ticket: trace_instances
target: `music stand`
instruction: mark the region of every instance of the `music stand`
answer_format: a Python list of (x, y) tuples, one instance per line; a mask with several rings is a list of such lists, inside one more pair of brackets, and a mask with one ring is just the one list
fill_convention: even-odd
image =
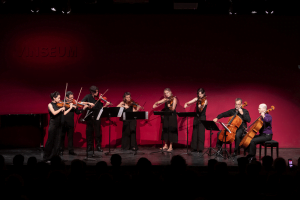
[(177, 112), (177, 115), (180, 117), (186, 117), (187, 119), (187, 151), (186, 153), (182, 153), (185, 154), (190, 155), (192, 154), (188, 152), (188, 117), (196, 117), (197, 115), (197, 113), (195, 112)]
[(124, 109), (123, 107), (107, 107), (102, 109), (104, 110), (100, 113), (99, 114), (97, 118), (97, 121), (99, 117), (104, 118), (108, 118), (109, 122), (109, 152), (106, 152), (105, 155), (109, 155), (110, 153), (110, 145), (111, 129), (111, 122), (110, 118), (113, 117), (121, 117), (122, 113)]
[(204, 126), (206, 130), (210, 130), (210, 146), (201, 156), (202, 158), (205, 154), (209, 154), (207, 155), (210, 156), (215, 155), (211, 153), (212, 150), (216, 152), (216, 153), (218, 152), (214, 149), (213, 149), (211, 144), (212, 142), (212, 133), (213, 135), (212, 131), (220, 131), (218, 127), (217, 126), (214, 121), (211, 121), (201, 120), (201, 122)]
[[(137, 123), (137, 119), (139, 120), (143, 120), (148, 119), (148, 111), (142, 111), (138, 112), (123, 112), (123, 120), (135, 120)], [(137, 143), (135, 149), (135, 150), (133, 154), (133, 155), (137, 155)], [(144, 154), (143, 152), (139, 152), (140, 154)], [(135, 142), (136, 140), (136, 133), (135, 135)]]
[[(154, 113), (153, 111), (154, 115), (167, 116), (173, 115), (173, 112), (167, 111), (154, 111)], [(164, 151), (163, 148), (163, 146), (160, 151), (151, 152), (150, 154), (155, 153), (162, 153), (163, 155), (164, 152), (168, 153), (172, 153), (172, 152)], [(162, 142), (162, 147), (163, 145), (163, 140)]]
[[(232, 157), (230, 155), (226, 148), (226, 134), (227, 136), (226, 132), (232, 133), (231, 132), (226, 126), (224, 123), (220, 122), (220, 123), (223, 127), (225, 129), (224, 134), (225, 142), (223, 142), (225, 146), (224, 153), (221, 146), (221, 151), (219, 151), (223, 153), (221, 154), (222, 153), (216, 153), (216, 157), (218, 157), (218, 156), (223, 158), (224, 159), (228, 158), (228, 159)], [(224, 157), (222, 154), (225, 154)]]

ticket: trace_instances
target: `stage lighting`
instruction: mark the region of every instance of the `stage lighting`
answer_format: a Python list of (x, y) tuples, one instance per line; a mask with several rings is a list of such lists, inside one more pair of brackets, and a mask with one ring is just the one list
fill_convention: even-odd
[(51, 11), (56, 12), (56, 8), (53, 7), (52, 6)]

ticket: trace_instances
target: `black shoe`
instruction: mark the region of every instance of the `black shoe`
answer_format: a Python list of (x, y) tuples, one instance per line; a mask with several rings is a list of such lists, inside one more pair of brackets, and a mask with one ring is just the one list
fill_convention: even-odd
[(103, 152), (103, 151), (100, 146), (97, 146), (96, 149), (98, 152)]
[(197, 151), (200, 153), (201, 153), (204, 151), (202, 150)]
[(197, 152), (197, 149), (191, 149), (191, 152)]
[(69, 151), (69, 155), (78, 155), (73, 151)]

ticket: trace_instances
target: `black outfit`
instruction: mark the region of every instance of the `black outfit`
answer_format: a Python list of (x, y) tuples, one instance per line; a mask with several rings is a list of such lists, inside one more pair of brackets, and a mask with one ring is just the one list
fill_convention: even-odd
[(203, 151), (204, 150), (205, 134), (205, 128), (203, 124), (202, 124), (200, 120), (206, 120), (206, 114), (207, 104), (203, 109), (201, 113), (199, 110), (198, 105), (196, 105), (196, 109), (197, 117), (194, 117), (193, 126), (193, 131), (191, 145), (191, 149), (195, 151), (198, 149), (199, 151)]
[[(85, 119), (86, 123), (86, 130), (87, 148), (90, 150), (93, 146), (93, 142), (94, 134), (95, 132), (95, 137), (97, 148), (101, 148), (102, 132), (101, 127), (101, 123), (100, 119), (98, 120), (96, 120), (97, 116), (98, 116), (99, 112), (103, 106), (103, 102), (102, 104), (99, 100), (96, 105), (93, 108), (89, 109), (89, 112), (93, 112)], [(82, 102), (96, 103), (96, 101), (91, 94), (87, 94), (82, 100)]]
[[(61, 130), (62, 126), (62, 120), (63, 112), (58, 113), (57, 115), (53, 115), (51, 111), (48, 109), (50, 116), (49, 126), (48, 131), (48, 138), (46, 143), (45, 146), (43, 159), (45, 160), (49, 160), (54, 156), (59, 155), (60, 139)], [(51, 102), (51, 103), (53, 107), (54, 111), (61, 109), (57, 107), (56, 103)]]
[[(136, 135), (136, 120), (125, 120), (123, 121), (122, 136), (122, 144), (121, 148), (125, 150), (134, 149), (132, 148), (137, 148)], [(133, 112), (133, 108), (131, 105), (128, 109), (124, 109), (124, 112)]]
[(265, 114), (265, 118), (261, 120), (263, 121), (263, 126), (259, 131), (259, 135), (255, 135), (254, 137), (251, 141), (247, 149), (245, 150), (249, 152), (249, 156), (255, 156), (256, 152), (256, 146), (257, 144), (272, 140), (273, 135), (272, 128), (272, 119), (271, 115), (267, 114)]
[(178, 129), (177, 120), (176, 109), (173, 111), (170, 110), (168, 106), (168, 104), (166, 101), (164, 111), (173, 112), (173, 114), (171, 115), (165, 115), (163, 118), (163, 126), (161, 139), (167, 142), (168, 141), (174, 143), (178, 143)]
[(74, 126), (74, 113), (79, 114), (83, 111), (77, 108), (73, 108), (64, 116), (64, 120), (62, 125), (61, 142), (61, 151), (65, 150), (64, 149), (64, 146), (65, 136), (67, 132), (68, 140), (68, 148), (69, 152), (74, 152), (73, 142)]
[[(235, 115), (236, 111), (237, 112), (237, 116), (239, 116), (243, 121), (240, 127), (237, 129), (235, 139), (235, 146), (234, 151), (236, 154), (239, 147), (239, 145), (242, 139), (243, 133), (244, 133), (247, 126), (247, 122), (249, 123), (251, 120), (249, 113), (247, 110), (242, 108), (243, 112), (243, 115), (240, 114), (238, 110), (234, 109), (227, 111), (218, 115), (217, 118), (220, 119), (224, 117), (229, 117)], [(218, 139), (217, 142), (217, 147), (220, 148), (222, 147), (223, 142)], [(219, 136), (219, 135), (221, 131), (218, 134), (218, 138)]]

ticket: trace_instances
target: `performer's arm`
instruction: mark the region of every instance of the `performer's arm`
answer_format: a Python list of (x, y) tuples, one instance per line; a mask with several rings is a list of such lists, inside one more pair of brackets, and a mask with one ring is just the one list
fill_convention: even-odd
[(65, 110), (65, 107), (63, 107), (55, 111), (51, 103), (49, 105), (48, 103), (48, 108), (53, 115), (56, 115), (60, 113), (60, 112)]
[(234, 115), (234, 109), (230, 109), (232, 110), (229, 110), (218, 115), (217, 117), (212, 120), (215, 122), (216, 122), (220, 119), (224, 117), (229, 117)]
[(195, 98), (185, 103), (184, 108), (185, 108), (189, 107), (187, 106), (196, 102), (198, 98), (196, 96)]
[(174, 111), (176, 107), (177, 103), (177, 98), (174, 97), (172, 106), (169, 108), (171, 111)]

